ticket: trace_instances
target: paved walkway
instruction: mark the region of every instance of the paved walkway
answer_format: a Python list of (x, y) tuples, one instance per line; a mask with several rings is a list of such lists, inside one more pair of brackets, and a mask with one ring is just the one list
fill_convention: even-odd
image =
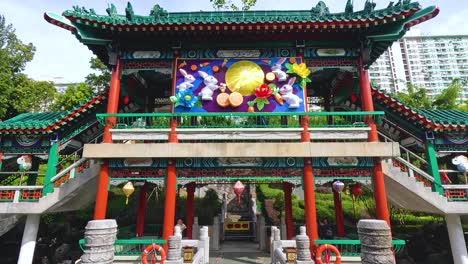
[(221, 250), (217, 251), (210, 251), (210, 263), (217, 264), (264, 264), (271, 263), (268, 253), (259, 251), (258, 248), (258, 244), (252, 242), (240, 241), (227, 241), (221, 244)]

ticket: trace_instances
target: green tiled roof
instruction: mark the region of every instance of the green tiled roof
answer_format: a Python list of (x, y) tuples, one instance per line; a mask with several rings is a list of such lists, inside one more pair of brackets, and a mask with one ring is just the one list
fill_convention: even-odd
[[(408, 0), (400, 0), (396, 3), (391, 2), (385, 9), (375, 9), (375, 4), (370, 0), (366, 0), (363, 10), (355, 11), (352, 0), (348, 0), (343, 12), (337, 13), (331, 13), (325, 3), (321, 1), (314, 7), (309, 10), (293, 10), (281, 11), (277, 10), (251, 11), (206, 12), (202, 11), (192, 12), (179, 12), (169, 13), (157, 4), (145, 15), (136, 15), (130, 2), (125, 10), (119, 14), (117, 8), (113, 5), (106, 9), (107, 15), (97, 14), (95, 10), (76, 6), (60, 15), (48, 12), (43, 15), (48, 22), (73, 32), (81, 43), (87, 45), (103, 62), (108, 60), (109, 44), (114, 42), (127, 49), (138, 49), (163, 48), (170, 47), (172, 41), (190, 42), (192, 36), (197, 36), (202, 32), (206, 41), (210, 40), (210, 34), (215, 38), (226, 36), (236, 40), (237, 45), (242, 46), (243, 35), (246, 41), (253, 37), (262, 41), (272, 41), (280, 39), (280, 35), (286, 40), (307, 40), (314, 34), (321, 34), (325, 44), (328, 37), (337, 43), (348, 43), (345, 45), (356, 45), (361, 41), (365, 40), (364, 45), (370, 49), (369, 60), (364, 63), (366, 67), (373, 63), (393, 42), (401, 38), (410, 27), (436, 16), (440, 10), (434, 6), (421, 9), (419, 3)], [(341, 35), (342, 32), (351, 32), (353, 36)], [(135, 41), (144, 37), (147, 41)], [(290, 33), (298, 36), (290, 37)], [(157, 45), (151, 46), (153, 42)]]
[(423, 130), (440, 130), (438, 131), (447, 130), (468, 130), (468, 112), (455, 110), (416, 110), (406, 105), (391, 95), (383, 91), (373, 87), (372, 89), (372, 93), (374, 100), (385, 108), (399, 116), (410, 123), (415, 124), (423, 128)]
[(418, 113), (423, 116), (430, 120), (436, 124), (440, 124), (446, 126), (452, 125), (453, 126), (464, 126), (468, 125), (468, 112), (464, 111), (452, 110), (417, 110)]
[(24, 113), (7, 120), (0, 122), (0, 129), (44, 129), (53, 124), (57, 122), (61, 119), (66, 116), (67, 113), (61, 112), (47, 112), (43, 113)]
[(143, 16), (135, 15), (131, 3), (128, 4), (124, 15), (117, 14), (117, 10), (114, 5), (107, 9), (108, 15), (99, 15), (92, 9), (89, 10), (76, 6), (71, 10), (64, 11), (63, 16), (71, 20), (83, 19), (90, 23), (95, 22), (116, 25), (171, 25), (194, 24), (215, 24), (219, 23), (228, 24), (264, 23), (301, 22), (341, 22), (374, 21), (378, 19), (391, 18), (396, 15), (411, 11), (416, 11), (421, 8), (417, 2), (411, 3), (405, 0), (396, 5), (390, 5), (386, 9), (374, 10), (374, 6), (370, 3), (366, 5), (364, 10), (356, 12), (352, 11), (353, 7), (347, 8), (347, 11), (340, 13), (330, 13), (328, 8), (323, 2), (319, 2), (316, 7), (310, 10), (292, 11), (240, 11), (218, 12), (187, 12), (169, 13), (158, 5), (155, 5), (148, 16)]
[(24, 113), (7, 120), (0, 122), (0, 134), (30, 133), (41, 134), (51, 133), (59, 129), (68, 123), (74, 120), (79, 120), (79, 117), (90, 109), (95, 107), (95, 106), (104, 102), (107, 97), (107, 91), (90, 99), (77, 106), (72, 110), (68, 112), (56, 112), (34, 113)]

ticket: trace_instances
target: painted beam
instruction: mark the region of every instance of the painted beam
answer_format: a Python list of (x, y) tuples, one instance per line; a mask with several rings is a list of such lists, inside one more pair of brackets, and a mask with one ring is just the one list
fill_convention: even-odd
[(385, 143), (381, 142), (334, 142), (332, 143), (185, 143), (175, 144), (167, 143), (135, 144), (87, 144), (84, 148), (83, 157), (88, 158), (144, 158), (148, 157), (155, 158), (174, 158), (197, 157), (346, 157), (396, 157), (400, 156), (399, 144), (394, 142)]

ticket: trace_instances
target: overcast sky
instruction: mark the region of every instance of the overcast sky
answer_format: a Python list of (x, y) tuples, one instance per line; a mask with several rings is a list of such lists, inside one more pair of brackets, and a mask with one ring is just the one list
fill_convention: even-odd
[[(49, 11), (61, 14), (64, 10), (71, 9), (73, 5), (77, 5), (95, 9), (98, 14), (106, 14), (105, 10), (109, 2), (117, 5), (118, 13), (123, 15), (127, 0), (0, 0), (0, 13), (6, 17), (7, 22), (13, 24), (20, 39), (27, 43), (32, 42), (37, 48), (34, 60), (27, 65), (26, 72), (30, 77), (40, 80), (56, 80), (62, 82), (81, 82), (90, 71), (88, 61), (93, 54), (68, 31), (50, 24), (43, 19), (43, 12)], [(439, 16), (418, 26), (423, 34), (437, 35), (456, 34), (468, 34), (468, 0), (422, 0), (418, 2), (424, 7), (437, 4), (441, 10)], [(169, 12), (192, 11), (212, 11), (210, 0), (133, 0), (132, 4), (136, 15), (147, 15), (152, 6), (157, 3)], [(318, 0), (259, 0), (253, 10), (308, 10), (317, 4)], [(331, 12), (343, 12), (347, 0), (325, 0)], [(365, 0), (354, 0), (355, 11), (363, 9)], [(389, 0), (375, 0), (378, 9), (388, 6)]]

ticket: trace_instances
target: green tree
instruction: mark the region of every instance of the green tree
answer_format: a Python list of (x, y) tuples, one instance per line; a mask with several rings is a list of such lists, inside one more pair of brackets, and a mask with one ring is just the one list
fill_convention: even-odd
[(65, 89), (64, 93), (58, 95), (54, 103), (51, 108), (54, 111), (68, 111), (74, 108), (83, 103), (93, 96), (93, 91), (91, 87), (85, 83), (79, 83), (74, 85), (70, 85)]
[(41, 112), (48, 111), (50, 107), (53, 103), (57, 95), (57, 90), (52, 82), (44, 81), (36, 81), (28, 78), (24, 75), (18, 75), (17, 78), (17, 83), (14, 91), (11, 95), (10, 99), (15, 103), (11, 106), (14, 111), (18, 113), (29, 112), (29, 111), (36, 112)]
[(457, 108), (457, 110), (464, 111), (468, 111), (468, 102), (464, 102), (466, 103), (460, 104)]
[(240, 6), (237, 4), (232, 0), (210, 0), (213, 6), (216, 10), (224, 9), (236, 11), (243, 10), (241, 11), (246, 11), (256, 4), (257, 0), (240, 0)]
[(24, 69), (27, 63), (33, 59), (35, 48), (31, 43), (25, 44), (19, 40), (12, 25), (7, 23), (4, 17), (0, 15), (0, 119), (7, 119), (19, 113), (15, 108), (17, 102), (11, 97), (15, 96), (16, 89), (19, 84), (24, 84), (26, 77), (22, 72)]
[(459, 79), (455, 79), (450, 86), (443, 90), (440, 94), (436, 95), (434, 99), (433, 106), (435, 109), (444, 110), (454, 110), (458, 108), (460, 104), (459, 103), (459, 98), (460, 98), (463, 87)]
[(273, 208), (280, 213), (280, 217), (281, 216), (284, 210), (284, 202), (285, 204), (284, 192), (280, 192), (275, 196), (275, 200), (273, 204)]
[(395, 95), (397, 99), (398, 99), (404, 104), (414, 109), (431, 109), (432, 105), (430, 100), (428, 96), (427, 97), (426, 89), (422, 87), (418, 87), (408, 83), (407, 86), (407, 93), (399, 92)]
[(95, 57), (93, 57), (90, 61), (90, 68), (96, 72), (97, 73), (92, 73), (86, 76), (85, 79), (85, 83), (92, 88), (93, 92), (96, 93), (100, 93), (107, 89), (109, 86), (111, 77), (111, 73), (110, 71), (104, 63), (99, 59)]

